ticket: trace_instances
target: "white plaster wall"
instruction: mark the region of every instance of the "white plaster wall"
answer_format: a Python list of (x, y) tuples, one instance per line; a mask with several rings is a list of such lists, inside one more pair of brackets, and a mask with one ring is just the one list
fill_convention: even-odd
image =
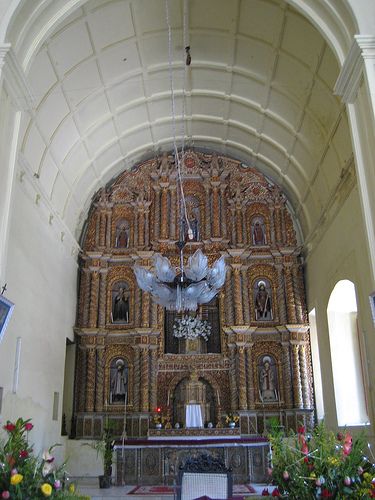
[[(324, 236), (306, 258), (306, 279), (308, 310), (316, 309), (316, 322), (318, 334), (320, 359), (323, 384), (323, 392), (326, 422), (333, 427), (337, 427), (337, 421), (331, 362), (331, 356), (328, 329), (327, 308), (329, 297), (336, 283), (342, 279), (349, 279), (355, 284), (357, 297), (358, 313), (359, 337), (364, 365), (366, 390), (369, 403), (369, 413), (370, 421), (374, 423), (374, 395), (372, 385), (370, 381), (375, 379), (375, 366), (372, 362), (375, 357), (375, 338), (369, 303), (369, 294), (373, 291), (371, 273), (358, 191), (354, 188), (344, 203), (332, 223), (327, 227)], [(370, 432), (373, 437), (373, 426)]]
[[(66, 346), (66, 337), (72, 338), (76, 306), (76, 289), (77, 273), (76, 260), (58, 237), (58, 233), (48, 222), (48, 214), (44, 213), (42, 207), (34, 202), (31, 191), (26, 189), (26, 182), (17, 180), (13, 192), (5, 279), (8, 285), (7, 298), (16, 304), (13, 315), (0, 347), (0, 385), (5, 388), (0, 426), (8, 419), (13, 420), (18, 417), (32, 418), (35, 427), (30, 438), (35, 444), (34, 449), (38, 452), (56, 442), (62, 442), (60, 437), (63, 394), (64, 370)], [(22, 341), (18, 388), (16, 394), (12, 394), (12, 384), (16, 344), (16, 337), (21, 337)], [(59, 392), (59, 421), (52, 421), (53, 392)]]

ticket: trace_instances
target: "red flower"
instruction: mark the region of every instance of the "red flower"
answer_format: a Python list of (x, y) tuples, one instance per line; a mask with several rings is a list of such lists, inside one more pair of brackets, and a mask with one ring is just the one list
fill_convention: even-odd
[(275, 488), (272, 493), (272, 497), (280, 497), (281, 495), (278, 489), (279, 488)]
[(9, 499), (10, 497), (10, 492), (6, 490), (2, 492), (1, 498), (4, 499)]
[(22, 458), (26, 458), (30, 455), (29, 454), (27, 450), (21, 450), (19, 455), (21, 459)]
[(305, 428), (304, 426), (300, 426), (299, 428), (298, 426), (297, 432), (300, 434), (305, 434)]
[(307, 455), (309, 451), (308, 447), (306, 443), (303, 443), (302, 447), (301, 448), (301, 452), (306, 455)]
[(326, 488), (322, 488), (321, 496), (324, 498), (331, 498), (333, 496), (331, 492), (327, 489)]
[(343, 435), (340, 431), (338, 434), (337, 432), (337, 439), (338, 441), (342, 441), (343, 439)]
[(16, 428), (16, 426), (12, 423), (8, 422), (4, 427), (5, 430), (9, 432), (13, 432)]
[(262, 496), (269, 496), (270, 494), (269, 495), (269, 490), (266, 488), (264, 488), (262, 492)]
[(31, 422), (27, 422), (26, 424), (25, 422), (25, 430), (27, 431), (31, 431), (33, 428), (33, 424)]

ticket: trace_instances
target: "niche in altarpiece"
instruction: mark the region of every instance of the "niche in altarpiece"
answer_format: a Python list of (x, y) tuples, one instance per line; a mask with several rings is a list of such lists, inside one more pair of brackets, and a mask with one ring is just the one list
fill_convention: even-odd
[(112, 323), (119, 324), (125, 324), (129, 323), (130, 319), (130, 291), (128, 283), (125, 281), (121, 281), (116, 283), (115, 283), (112, 289), (112, 304), (111, 315)]
[(262, 403), (275, 402), (279, 400), (278, 391), (277, 366), (275, 360), (273, 356), (267, 354), (260, 357), (258, 361), (258, 370), (259, 392), (259, 398)]
[(109, 392), (110, 396), (110, 404), (123, 403), (128, 402), (128, 376), (129, 370), (127, 361), (122, 357), (116, 357), (111, 361), (110, 368), (110, 378), (109, 376), (110, 390)]
[(114, 244), (115, 248), (128, 248), (130, 244), (130, 228), (129, 223), (126, 219), (121, 219), (116, 222), (115, 239)]
[(266, 230), (263, 217), (257, 216), (252, 219), (251, 224), (251, 244), (257, 246), (267, 245), (266, 236)]
[(254, 307), (255, 321), (273, 321), (273, 300), (272, 293), (271, 284), (268, 279), (264, 278), (260, 278), (255, 280), (253, 288)]
[(165, 310), (164, 322), (165, 338), (165, 352), (171, 354), (194, 354), (217, 353), (221, 353), (220, 326), (219, 302), (217, 297), (214, 297), (209, 303), (201, 305), (198, 311), (198, 315), (201, 320), (207, 322), (211, 328), (211, 333), (206, 341), (202, 336), (198, 336), (195, 342), (189, 342), (184, 338), (176, 338), (174, 335), (174, 327), (177, 320), (182, 319), (182, 315), (172, 311)]

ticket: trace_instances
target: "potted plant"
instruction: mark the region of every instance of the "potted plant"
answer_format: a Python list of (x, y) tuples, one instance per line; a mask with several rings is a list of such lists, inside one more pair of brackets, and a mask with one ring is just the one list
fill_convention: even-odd
[(113, 450), (115, 442), (110, 427), (105, 427), (102, 435), (100, 439), (91, 443), (83, 443), (93, 449), (97, 452), (97, 457), (101, 457), (103, 464), (103, 475), (99, 475), (99, 488), (111, 488), (112, 468), (112, 458)]

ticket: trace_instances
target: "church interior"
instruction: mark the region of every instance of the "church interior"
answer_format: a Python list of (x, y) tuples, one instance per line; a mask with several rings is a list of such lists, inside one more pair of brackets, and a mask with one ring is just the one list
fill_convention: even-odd
[(369, 0), (302, 0), (47, 0), (9, 0), (0, 3), (0, 424), (20, 418), (32, 418), (35, 449), (39, 451), (58, 441), (61, 461), (69, 457), (70, 471), (78, 477), (97, 477), (101, 468), (93, 449), (81, 445), (100, 439), (109, 423), (116, 446), (112, 484), (174, 485), (180, 464), (201, 451), (220, 458), (232, 471), (234, 484), (265, 482), (269, 451), (266, 428), (273, 419), (285, 430), (310, 429), (323, 419), (329, 428), (363, 432), (374, 446), (375, 320), (375, 5)]

